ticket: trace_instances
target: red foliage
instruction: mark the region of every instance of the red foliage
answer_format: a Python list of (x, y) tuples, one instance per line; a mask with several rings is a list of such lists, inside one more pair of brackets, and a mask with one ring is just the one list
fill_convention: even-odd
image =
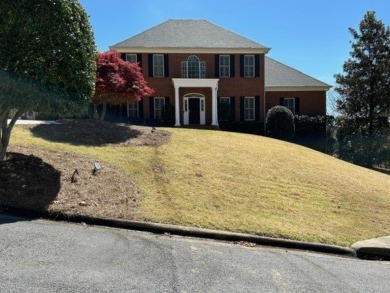
[(139, 65), (122, 60), (120, 54), (115, 51), (108, 51), (103, 53), (99, 53), (96, 60), (97, 64), (96, 85), (95, 94), (92, 101), (97, 104), (101, 103), (120, 104), (133, 101), (138, 101), (147, 96), (151, 96), (155, 91), (149, 87), (143, 76)]

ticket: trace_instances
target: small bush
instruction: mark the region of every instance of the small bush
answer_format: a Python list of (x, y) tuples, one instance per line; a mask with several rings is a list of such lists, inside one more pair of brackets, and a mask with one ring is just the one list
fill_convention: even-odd
[(294, 115), (290, 110), (283, 106), (275, 106), (269, 110), (267, 114), (265, 123), (266, 135), (267, 136), (280, 139), (286, 139), (286, 140), (290, 139), (294, 136), (295, 130), (295, 126)]

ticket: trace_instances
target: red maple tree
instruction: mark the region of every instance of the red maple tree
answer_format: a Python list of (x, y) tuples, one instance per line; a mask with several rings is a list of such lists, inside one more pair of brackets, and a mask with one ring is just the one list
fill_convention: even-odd
[(95, 93), (93, 97), (94, 109), (94, 118), (99, 120), (99, 116), (97, 110), (98, 105), (102, 104), (103, 108), (100, 119), (104, 120), (106, 112), (107, 104), (114, 105), (118, 105), (136, 101), (140, 101), (143, 97), (151, 96), (154, 92), (154, 90), (148, 86), (142, 74), (141, 69), (138, 64), (125, 61), (121, 58), (120, 53), (111, 50), (103, 53), (98, 53), (96, 60), (97, 64), (96, 84)]

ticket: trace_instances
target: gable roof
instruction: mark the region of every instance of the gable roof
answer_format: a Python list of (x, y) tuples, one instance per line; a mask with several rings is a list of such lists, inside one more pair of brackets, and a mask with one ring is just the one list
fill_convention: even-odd
[(266, 56), (265, 57), (265, 83), (266, 91), (272, 91), (295, 90), (326, 90), (332, 87), (331, 86), (319, 80), (309, 76), (293, 68), (286, 65)]
[(124, 52), (130, 52), (142, 48), (143, 53), (149, 49), (156, 51), (156, 49), (163, 50), (167, 52), (174, 52), (174, 49), (180, 49), (182, 53), (187, 48), (196, 54), (196, 49), (209, 51), (216, 50), (227, 49), (231, 52), (236, 51), (266, 53), (270, 49), (247, 38), (204, 20), (195, 20), (187, 19), (185, 20), (171, 19), (126, 40), (109, 47), (113, 49)]

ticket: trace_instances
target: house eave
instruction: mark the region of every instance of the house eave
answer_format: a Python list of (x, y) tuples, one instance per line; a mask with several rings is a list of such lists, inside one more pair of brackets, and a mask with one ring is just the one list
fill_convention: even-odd
[(265, 54), (269, 52), (270, 48), (185, 48), (187, 47), (180, 48), (176, 47), (168, 48), (146, 47), (130, 47), (114, 46), (110, 46), (109, 49), (117, 51), (123, 53), (166, 53), (164, 54), (173, 53), (178, 53), (211, 54), (209, 53), (218, 54)]
[(282, 92), (301, 91), (327, 91), (333, 86), (327, 85), (325, 86), (266, 86), (265, 89), (266, 92)]

